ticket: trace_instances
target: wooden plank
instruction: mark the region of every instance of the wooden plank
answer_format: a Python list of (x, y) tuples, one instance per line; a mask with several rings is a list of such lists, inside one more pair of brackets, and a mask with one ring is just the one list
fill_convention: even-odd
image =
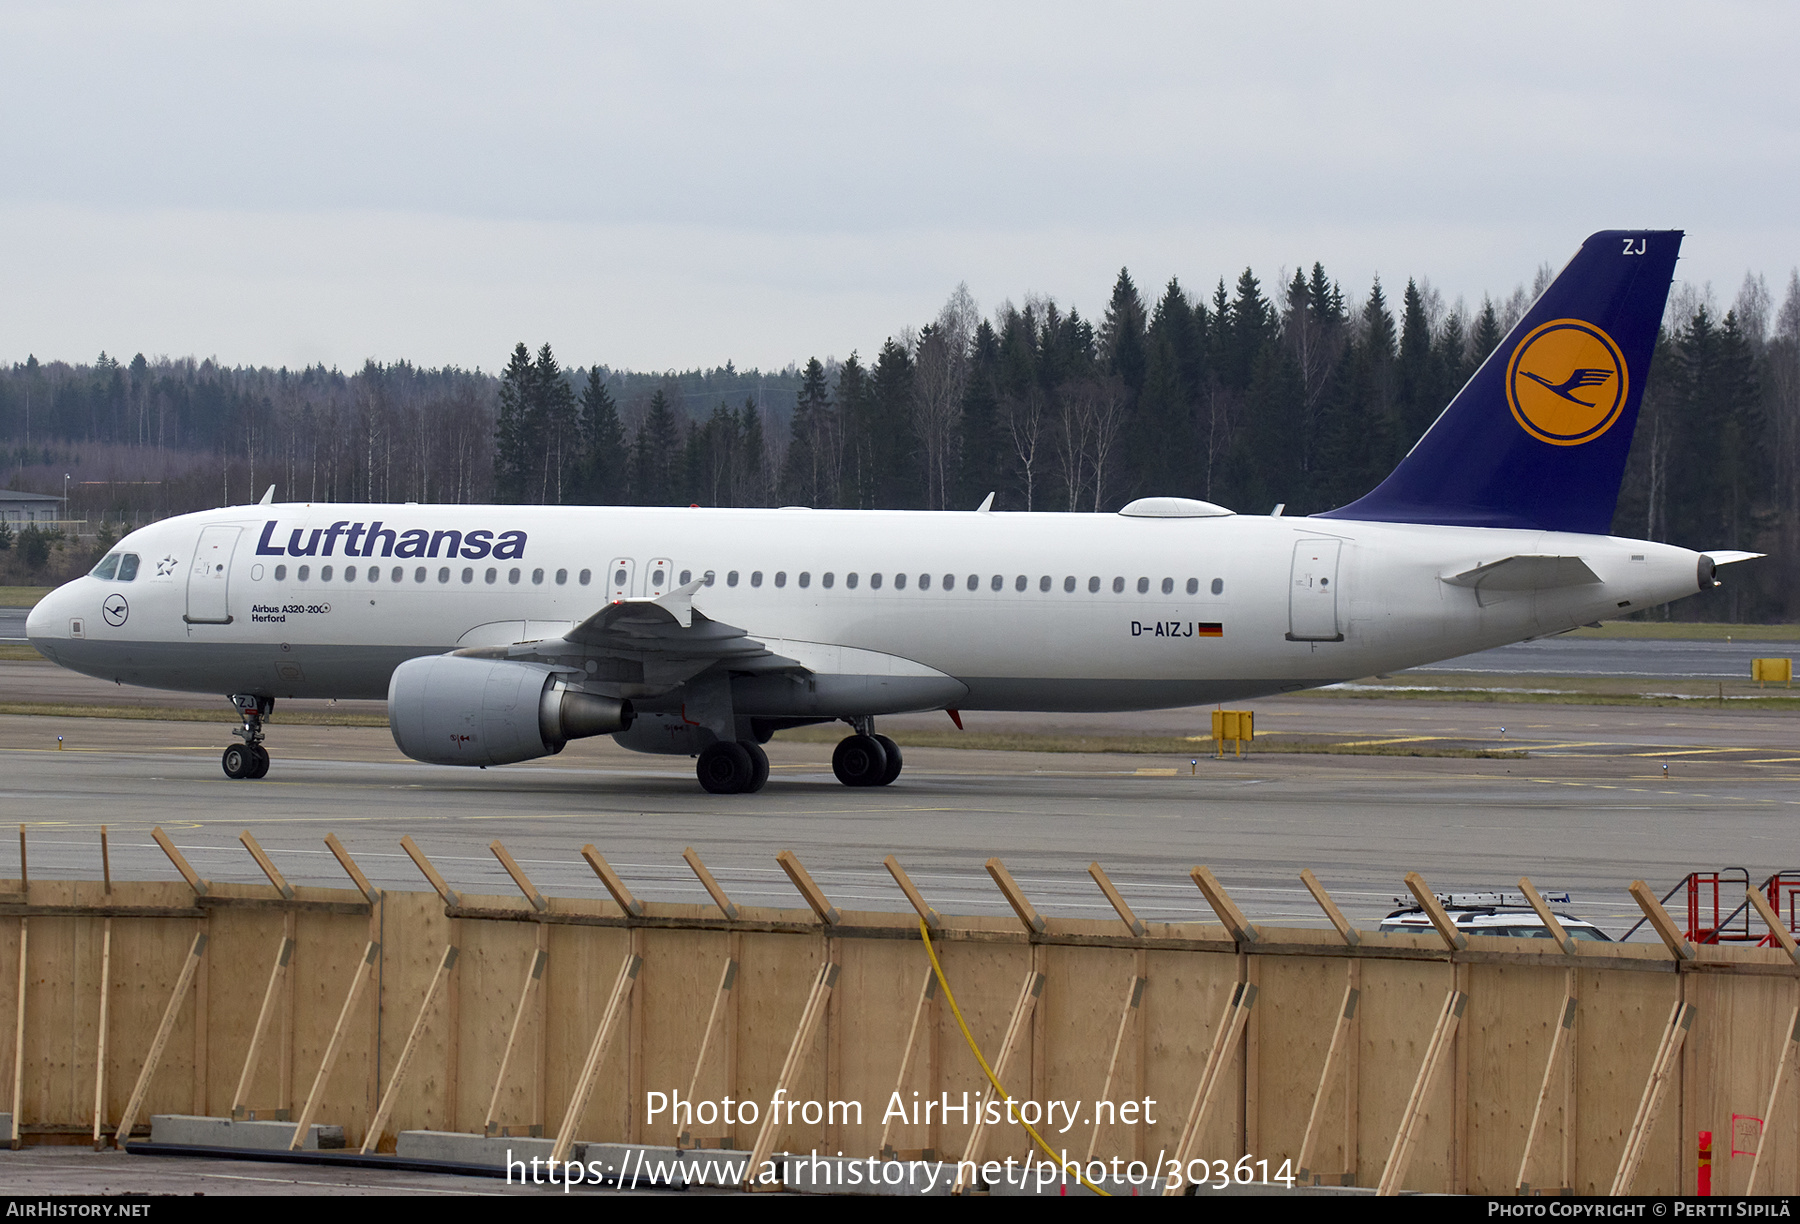
[[(919, 1034), (937, 988), (936, 977), (932, 969), (927, 967), (914, 1009), (899, 1068), (895, 1078), (895, 1086), (890, 1100), (905, 1100), (904, 1095)], [(898, 1155), (890, 1142), (893, 1126), (892, 1118), (884, 1110), (884, 1120), (879, 1142), (878, 1151), (883, 1159), (897, 1159)]]
[(1629, 887), (1630, 893), (1676, 961), (1692, 961), (1695, 956), (1695, 950), (1676, 925), (1659, 900), (1642, 880), (1634, 880)]
[(296, 1123), (288, 1150), (301, 1151), (310, 1127), (322, 1102), (331, 1072), (347, 1036), (350, 1020), (362, 992), (367, 985), (381, 945), (372, 940), (367, 943), (362, 959), (357, 966), (310, 1091)]
[(1209, 868), (1202, 865), (1191, 868), (1190, 876), (1206, 897), (1208, 903), (1237, 941), (1245, 944), (1257, 942), (1259, 931), (1229, 895)]
[(1677, 999), (1664, 1031), (1631, 1128), (1628, 1132), (1616, 1175), (1609, 1193), (1615, 1196), (1629, 1193), (1650, 1135), (1658, 1118), (1676, 1062), (1696, 1013), (1696, 1008)]
[(1766, 897), (1759, 889), (1751, 888), (1747, 890), (1747, 899), (1768, 927), (1778, 943), (1796, 964), (1800, 964), (1800, 948), (1782, 920), (1771, 906)]
[(103, 893), (110, 898), (112, 891), (112, 883), (110, 873), (110, 859), (108, 845), (108, 831), (106, 825), (102, 825), (100, 832), (101, 853), (103, 872)]
[(248, 1095), (264, 1039), (275, 1012), (279, 986), (285, 977), (295, 946), (294, 938), (284, 935), (279, 945), (237, 1085), (233, 1094), (230, 1115), (234, 1119), (244, 1117), (248, 1107)]
[(371, 905), (377, 904), (381, 897), (381, 891), (371, 883), (339, 840), (335, 834), (328, 834), (323, 841), (341, 866), (350, 877), (353, 883)]
[(92, 1138), (96, 1151), (102, 1147), (105, 1109), (105, 1093), (110, 999), (112, 920), (109, 916), (104, 921), (102, 941), (102, 960), (99, 989), (99, 1008)]
[[(1259, 992), (1256, 985), (1240, 978), (1236, 983), (1214, 1035), (1214, 1040), (1180, 1138), (1175, 1148), (1175, 1159), (1185, 1168), (1200, 1140), (1226, 1066), (1235, 1051)], [(1179, 1187), (1165, 1187), (1164, 1196), (1184, 1194), (1187, 1188), (1184, 1184)]]
[(936, 910), (927, 903), (893, 854), (889, 854), (882, 862), (910, 904), (931, 929), (940, 929), (942, 925), (941, 917)]
[[(994, 1079), (1003, 1083), (1013, 1055), (1035, 1010), (1045, 984), (1045, 976), (1033, 963), (1023, 982), (996, 1058), (990, 1063)], [(985, 1109), (979, 1111), (970, 1132), (951, 1193), (961, 1195), (967, 1187), (962, 1171), (971, 1163), (979, 1168), (986, 1131)]]
[(1539, 919), (1565, 953), (1573, 957), (1579, 953), (1579, 945), (1561, 924), (1528, 878), (1520, 877), (1519, 884), (1524, 895)]
[(1404, 882), (1428, 917), (1442, 940), (1453, 951), (1461, 951), (1467, 948), (1467, 939), (1456, 927), (1422, 876), (1416, 872), (1408, 872), (1404, 878)]
[(241, 832), (239, 839), (283, 899), (292, 900), (294, 896), (294, 891), (247, 828)]
[(1783, 1085), (1800, 1049), (1800, 1003), (1796, 1003), (1788, 1025), (1788, 1036), (1782, 1045), (1782, 1049), (1762, 1116), (1762, 1127), (1758, 1140), (1758, 1146), (1744, 1191), (1746, 1197), (1754, 1195), (1768, 1144), (1768, 1137)]
[[(19, 918), (18, 971), (14, 1044), (14, 1062), (12, 1084), (10, 1123), (8, 1138), (9, 1146), (16, 1151), (20, 1146), (20, 1129), (23, 1111), (23, 1081), (28, 947), (29, 939), (28, 918)], [(23, 826), (21, 826), (21, 873), (23, 877)]]
[(1329, 920), (1348, 946), (1355, 946), (1361, 942), (1360, 934), (1352, 925), (1309, 868), (1302, 868), (1300, 878)]
[(770, 1158), (785, 1126), (780, 1102), (789, 1097), (826, 1009), (826, 1004), (838, 980), (841, 966), (829, 958), (821, 966), (808, 997), (770, 1100), (767, 1114), (762, 1120), (750, 1159), (746, 1162), (742, 1187), (746, 1190), (779, 1190), (779, 1184), (767, 1184), (757, 1181), (758, 1171)]
[[(695, 1059), (687, 1096), (688, 1101), (698, 1101), (697, 1089), (711, 1045), (712, 1039), (721, 1019), (727, 1015), (739, 968), (738, 961), (728, 956), (724, 965)], [(684, 1143), (692, 1137), (685, 1129), (679, 1139)]]
[(440, 989), (458, 959), (458, 948), (454, 945), (448, 945), (431, 980), (374, 1116), (369, 1125), (360, 1151), (366, 1155), (376, 1150), (383, 1130), (392, 1112), (397, 1093), (404, 1080), (412, 1062), (431, 1007)]
[(206, 895), (210, 890), (209, 882), (201, 878), (175, 846), (171, 839), (158, 826), (152, 829), (152, 837), (163, 850), (165, 854), (197, 895)]
[(547, 912), (550, 906), (500, 841), (496, 838), (489, 846), (490, 851), (498, 860), (535, 910), (540, 913)]
[(1033, 907), (999, 858), (993, 856), (985, 864), (985, 868), (1029, 934), (1042, 934), (1046, 928), (1046, 921)]
[(135, 1086), (114, 1136), (114, 1145), (122, 1149), (128, 1140), (161, 1058), (177, 1021), (180, 1009), (208, 941), (207, 933), (196, 934), (173, 990)]
[(1355, 962), (1348, 962), (1346, 987), (1323, 1064), (1299, 1150), (1294, 1160), (1297, 1182), (1304, 1184), (1316, 1184), (1312, 1176), (1311, 1161), (1323, 1120), (1323, 1113), (1338, 1066), (1350, 1038), (1360, 993), (1356, 983)]
[(1139, 1012), (1147, 980), (1135, 971), (1127, 983), (1126, 1000), (1121, 1012), (1107, 1069), (1095, 1110), (1094, 1125), (1085, 1161), (1090, 1164), (1094, 1158), (1101, 1132), (1101, 1123), (1098, 1103), (1111, 1101), (1111, 1093), (1124, 1046), (1125, 1038), (1132, 1022)]
[(700, 858), (692, 846), (684, 848), (682, 856), (727, 920), (736, 920), (739, 915), (738, 909)]
[(1397, 1195), (1416, 1143), (1418, 1123), (1437, 1073), (1466, 1006), (1467, 995), (1452, 987), (1438, 1019), (1406, 1105), (1403, 1110), (1392, 1148), (1377, 1190), (1378, 1196)]
[(521, 988), (487, 1108), (484, 1114), (483, 1133), (491, 1136), (498, 1133), (497, 1117), (501, 1095), (525, 1015), (528, 1002), (541, 983), (547, 961), (547, 952), (540, 946), (534, 951), (524, 983)]
[[(1529, 1192), (1527, 1173), (1543, 1113), (1557, 1069), (1567, 1048), (1577, 1012), (1576, 971), (1572, 968), (1566, 971), (1564, 996), (1558, 1022), (1553, 1026), (1552, 1039), (1539, 1089), (1526, 1133), (1526, 1140), (1515, 1179), (1518, 1194), (1522, 1196)], [(1566, 1181), (1561, 1188), (1567, 1190)]]
[(461, 905), (461, 894), (451, 887), (435, 867), (413, 841), (409, 835), (404, 835), (400, 841), (401, 846), (447, 906), (458, 909)]
[(638, 976), (643, 959), (634, 952), (629, 952), (622, 964), (556, 1138), (550, 1158), (554, 1161), (566, 1161), (573, 1144), (576, 1130), (590, 1100), (604, 1056), (624, 1014), (625, 1003)]
[(1096, 861), (1089, 864), (1088, 872), (1132, 935), (1140, 937), (1146, 933), (1147, 928), (1136, 916), (1100, 865)]
[(624, 913), (631, 917), (640, 917), (644, 914), (642, 905), (631, 893), (629, 889), (605, 859), (591, 843), (582, 847), (582, 855)]
[(832, 925), (840, 922), (841, 914), (829, 901), (796, 856), (791, 850), (784, 850), (777, 855), (777, 862), (823, 924)]

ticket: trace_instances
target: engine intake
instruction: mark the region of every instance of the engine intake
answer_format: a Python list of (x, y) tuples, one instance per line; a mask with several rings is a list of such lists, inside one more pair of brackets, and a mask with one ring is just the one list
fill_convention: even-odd
[(630, 702), (574, 690), (550, 667), (530, 663), (446, 655), (415, 658), (397, 667), (390, 682), (388, 705), (391, 730), (398, 747), (411, 758), (432, 763), (483, 766), (513, 763), (559, 753), (569, 740), (628, 730), (635, 716)]

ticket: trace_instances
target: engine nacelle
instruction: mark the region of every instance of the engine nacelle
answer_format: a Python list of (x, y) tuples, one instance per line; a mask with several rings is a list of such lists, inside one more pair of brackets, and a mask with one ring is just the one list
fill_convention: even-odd
[(553, 668), (532, 663), (443, 655), (416, 658), (399, 665), (390, 681), (388, 704), (391, 730), (398, 747), (411, 758), (431, 763), (482, 766), (512, 763), (558, 753), (569, 740), (626, 731), (635, 717), (630, 702), (572, 690)]

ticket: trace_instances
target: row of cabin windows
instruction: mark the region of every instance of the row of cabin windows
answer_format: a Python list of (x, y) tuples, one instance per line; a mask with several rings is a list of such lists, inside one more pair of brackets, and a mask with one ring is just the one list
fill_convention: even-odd
[[(382, 567), (372, 565), (362, 568), (363, 582), (376, 583), (382, 582)], [(396, 584), (405, 582), (407, 572), (405, 567), (393, 566), (386, 581)], [(516, 585), (524, 580), (525, 570), (515, 567), (506, 572), (506, 582)], [(411, 571), (414, 583), (426, 583), (430, 576), (429, 567), (420, 566)], [(489, 566), (481, 575), (485, 584), (496, 584), (500, 578), (500, 570)], [(463, 567), (460, 572), (460, 581), (465, 584), (474, 584), (478, 572), (472, 567)], [(344, 582), (356, 582), (359, 576), (358, 566), (344, 566), (341, 577)], [(452, 567), (438, 567), (436, 581), (446, 585), (452, 581)], [(546, 570), (538, 567), (530, 572), (530, 584), (541, 585), (546, 581)], [(295, 579), (301, 583), (311, 580), (311, 566), (301, 565), (295, 571)], [(318, 581), (325, 582), (333, 581), (334, 567), (327, 564), (318, 570)], [(557, 569), (554, 574), (555, 585), (566, 585), (570, 576), (568, 569)], [(276, 565), (273, 572), (275, 581), (285, 581), (288, 573), (287, 565)], [(576, 577), (582, 587), (591, 584), (592, 571), (584, 568)]]
[[(364, 581), (377, 584), (383, 579), (381, 566), (363, 566)], [(957, 590), (958, 575), (944, 573), (938, 583), (945, 592)], [(968, 591), (978, 591), (983, 584), (980, 574), (968, 574), (961, 584)], [(917, 576), (916, 590), (932, 590), (935, 575), (923, 572)], [(1031, 584), (1028, 575), (1019, 574), (1012, 581), (1014, 591), (1024, 593)], [(994, 574), (988, 581), (989, 590), (999, 592), (1006, 588), (1005, 575)], [(1064, 593), (1075, 593), (1081, 583), (1071, 574), (1061, 580)], [(1092, 575), (1085, 581), (1088, 593), (1101, 593), (1104, 580)], [(1139, 576), (1134, 584), (1137, 594), (1150, 594), (1151, 578)], [(1127, 580), (1120, 575), (1111, 579), (1111, 591), (1116, 594), (1126, 593)], [(892, 589), (906, 590), (910, 575), (899, 573), (892, 576)], [(1048, 593), (1054, 588), (1053, 576), (1041, 575), (1037, 582), (1038, 591)], [(1175, 594), (1176, 579), (1165, 577), (1160, 580), (1161, 595)], [(401, 584), (406, 578), (406, 567), (393, 566), (388, 581)], [(810, 588), (813, 574), (804, 570), (796, 575), (796, 585), (802, 589)], [(868, 588), (875, 591), (883, 588), (884, 574), (875, 573), (868, 575)], [(516, 567), (507, 571), (506, 582), (515, 585), (523, 581), (524, 571)], [(760, 589), (765, 579), (762, 571), (751, 571), (748, 577), (748, 586)], [(481, 574), (485, 584), (498, 583), (500, 571), (490, 566)], [(342, 581), (357, 582), (359, 570), (355, 565), (342, 568)], [(452, 581), (453, 568), (439, 567), (436, 581), (445, 585)], [(1185, 583), (1185, 593), (1191, 596), (1199, 594), (1200, 579), (1189, 577)], [(860, 575), (853, 572), (844, 575), (844, 588), (854, 590), (859, 586)], [(305, 582), (311, 579), (311, 566), (301, 565), (295, 570), (296, 581)], [(477, 570), (466, 566), (460, 572), (461, 583), (474, 584)], [(323, 583), (333, 581), (334, 566), (321, 566), (317, 579)], [(428, 582), (429, 567), (415, 567), (412, 580), (417, 583)], [(820, 586), (833, 589), (837, 577), (832, 571), (820, 574)], [(773, 587), (785, 589), (789, 576), (784, 570), (773, 574)], [(531, 571), (530, 583), (543, 585), (547, 572), (540, 568)], [(728, 571), (725, 586), (735, 588), (740, 584), (740, 571)], [(1224, 592), (1223, 578), (1212, 579), (1210, 592), (1216, 597)], [(590, 585), (593, 572), (583, 569), (576, 578), (580, 586)], [(287, 579), (287, 565), (276, 565), (273, 576), (277, 582)], [(569, 570), (558, 569), (553, 578), (557, 585), (567, 584)], [(623, 586), (630, 578), (622, 568), (614, 574), (615, 586)], [(716, 572), (707, 570), (702, 579), (705, 586), (715, 586)], [(681, 571), (679, 586), (692, 582), (692, 571)], [(651, 581), (660, 586), (662, 579), (660, 570)]]

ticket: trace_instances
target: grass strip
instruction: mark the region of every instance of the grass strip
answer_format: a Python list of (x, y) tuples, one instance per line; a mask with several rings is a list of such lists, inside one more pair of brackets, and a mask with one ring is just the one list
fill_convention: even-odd
[[(192, 707), (116, 706), (57, 703), (0, 702), (0, 715), (39, 717), (66, 717), (145, 721), (197, 722), (235, 726), (239, 721), (233, 713)], [(269, 726), (290, 725), (362, 727), (387, 727), (389, 723), (386, 715), (328, 711), (290, 710), (276, 713), (266, 720)]]
[[(1115, 754), (1210, 757), (1217, 751), (1210, 737), (1142, 736), (1073, 736), (1025, 733), (937, 732), (899, 730), (890, 736), (903, 747), (1056, 753)], [(1517, 751), (1393, 744), (1347, 744), (1321, 738), (1267, 737), (1254, 740), (1246, 750), (1261, 753), (1519, 759), (1527, 754)], [(776, 740), (792, 743), (831, 744), (843, 738), (844, 730), (830, 727), (810, 727), (779, 731)]]

